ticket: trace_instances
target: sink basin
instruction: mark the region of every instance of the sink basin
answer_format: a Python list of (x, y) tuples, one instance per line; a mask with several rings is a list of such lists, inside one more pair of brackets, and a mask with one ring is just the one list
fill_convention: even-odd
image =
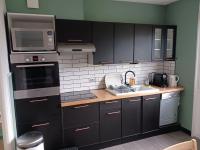
[(141, 93), (152, 92), (156, 92), (160, 90), (151, 86), (140, 85), (136, 85), (131, 87), (132, 86), (121, 85), (123, 86), (113, 87), (112, 86), (107, 89), (106, 90), (112, 94), (118, 96), (122, 96), (134, 94)]

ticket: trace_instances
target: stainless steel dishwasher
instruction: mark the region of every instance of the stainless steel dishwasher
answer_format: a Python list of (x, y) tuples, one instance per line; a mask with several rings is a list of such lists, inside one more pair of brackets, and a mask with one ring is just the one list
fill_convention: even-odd
[(170, 93), (166, 93), (162, 94), (162, 97), (160, 105), (160, 124), (159, 122), (160, 127), (167, 125), (168, 125), (172, 124), (177, 123), (178, 115), (178, 109), (180, 101), (180, 92), (172, 92)]

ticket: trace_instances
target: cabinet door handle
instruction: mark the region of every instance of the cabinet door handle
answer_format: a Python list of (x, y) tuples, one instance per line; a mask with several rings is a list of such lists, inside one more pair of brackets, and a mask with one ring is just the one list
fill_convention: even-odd
[(144, 99), (148, 101), (149, 100), (155, 100), (157, 98), (146, 98), (148, 99)]
[(77, 109), (89, 107), (89, 105), (82, 105), (84, 106), (79, 106), (73, 108), (76, 109)]
[(122, 112), (120, 111), (115, 111), (117, 112), (113, 112), (107, 113), (107, 115), (111, 115), (120, 114)]
[(89, 130), (91, 128), (89, 126), (84, 128), (79, 128), (75, 130), (75, 132), (84, 131), (85, 130)]
[(105, 102), (105, 104), (109, 104), (118, 103), (120, 101), (113, 101), (109, 102)]
[(49, 126), (51, 124), (48, 122), (43, 124), (38, 124), (32, 125), (32, 128), (45, 126)]
[(28, 101), (31, 103), (41, 102), (48, 101), (48, 99), (42, 99), (40, 100), (34, 100)]
[(101, 61), (98, 63), (103, 64), (112, 64), (114, 62), (110, 61)]
[(124, 60), (120, 60), (120, 63), (133, 63), (133, 61)]
[(66, 41), (71, 42), (82, 42), (84, 40), (77, 40), (79, 39), (75, 40), (70, 39)]
[(129, 100), (129, 102), (134, 102), (141, 101), (141, 99), (132, 99), (134, 100)]

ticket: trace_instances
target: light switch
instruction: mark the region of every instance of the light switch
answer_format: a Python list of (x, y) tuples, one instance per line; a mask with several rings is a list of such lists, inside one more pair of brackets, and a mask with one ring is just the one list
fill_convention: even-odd
[(39, 0), (27, 0), (27, 7), (30, 8), (39, 8)]

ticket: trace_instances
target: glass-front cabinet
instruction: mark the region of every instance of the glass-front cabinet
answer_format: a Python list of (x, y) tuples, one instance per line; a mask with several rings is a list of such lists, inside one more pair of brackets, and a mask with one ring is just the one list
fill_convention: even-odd
[(175, 56), (176, 42), (176, 27), (172, 27), (174, 26), (170, 27), (167, 27), (166, 30), (166, 37), (165, 52), (165, 56), (164, 54), (165, 60), (175, 60)]
[(176, 42), (176, 26), (154, 26), (153, 31), (153, 38), (152, 43), (153, 41), (152, 48), (152, 61), (172, 60), (175, 60), (175, 56)]
[(154, 34), (153, 32), (153, 43), (152, 56), (152, 60), (154, 61), (158, 61), (163, 60), (163, 28), (161, 27), (154, 27), (153, 30)]

